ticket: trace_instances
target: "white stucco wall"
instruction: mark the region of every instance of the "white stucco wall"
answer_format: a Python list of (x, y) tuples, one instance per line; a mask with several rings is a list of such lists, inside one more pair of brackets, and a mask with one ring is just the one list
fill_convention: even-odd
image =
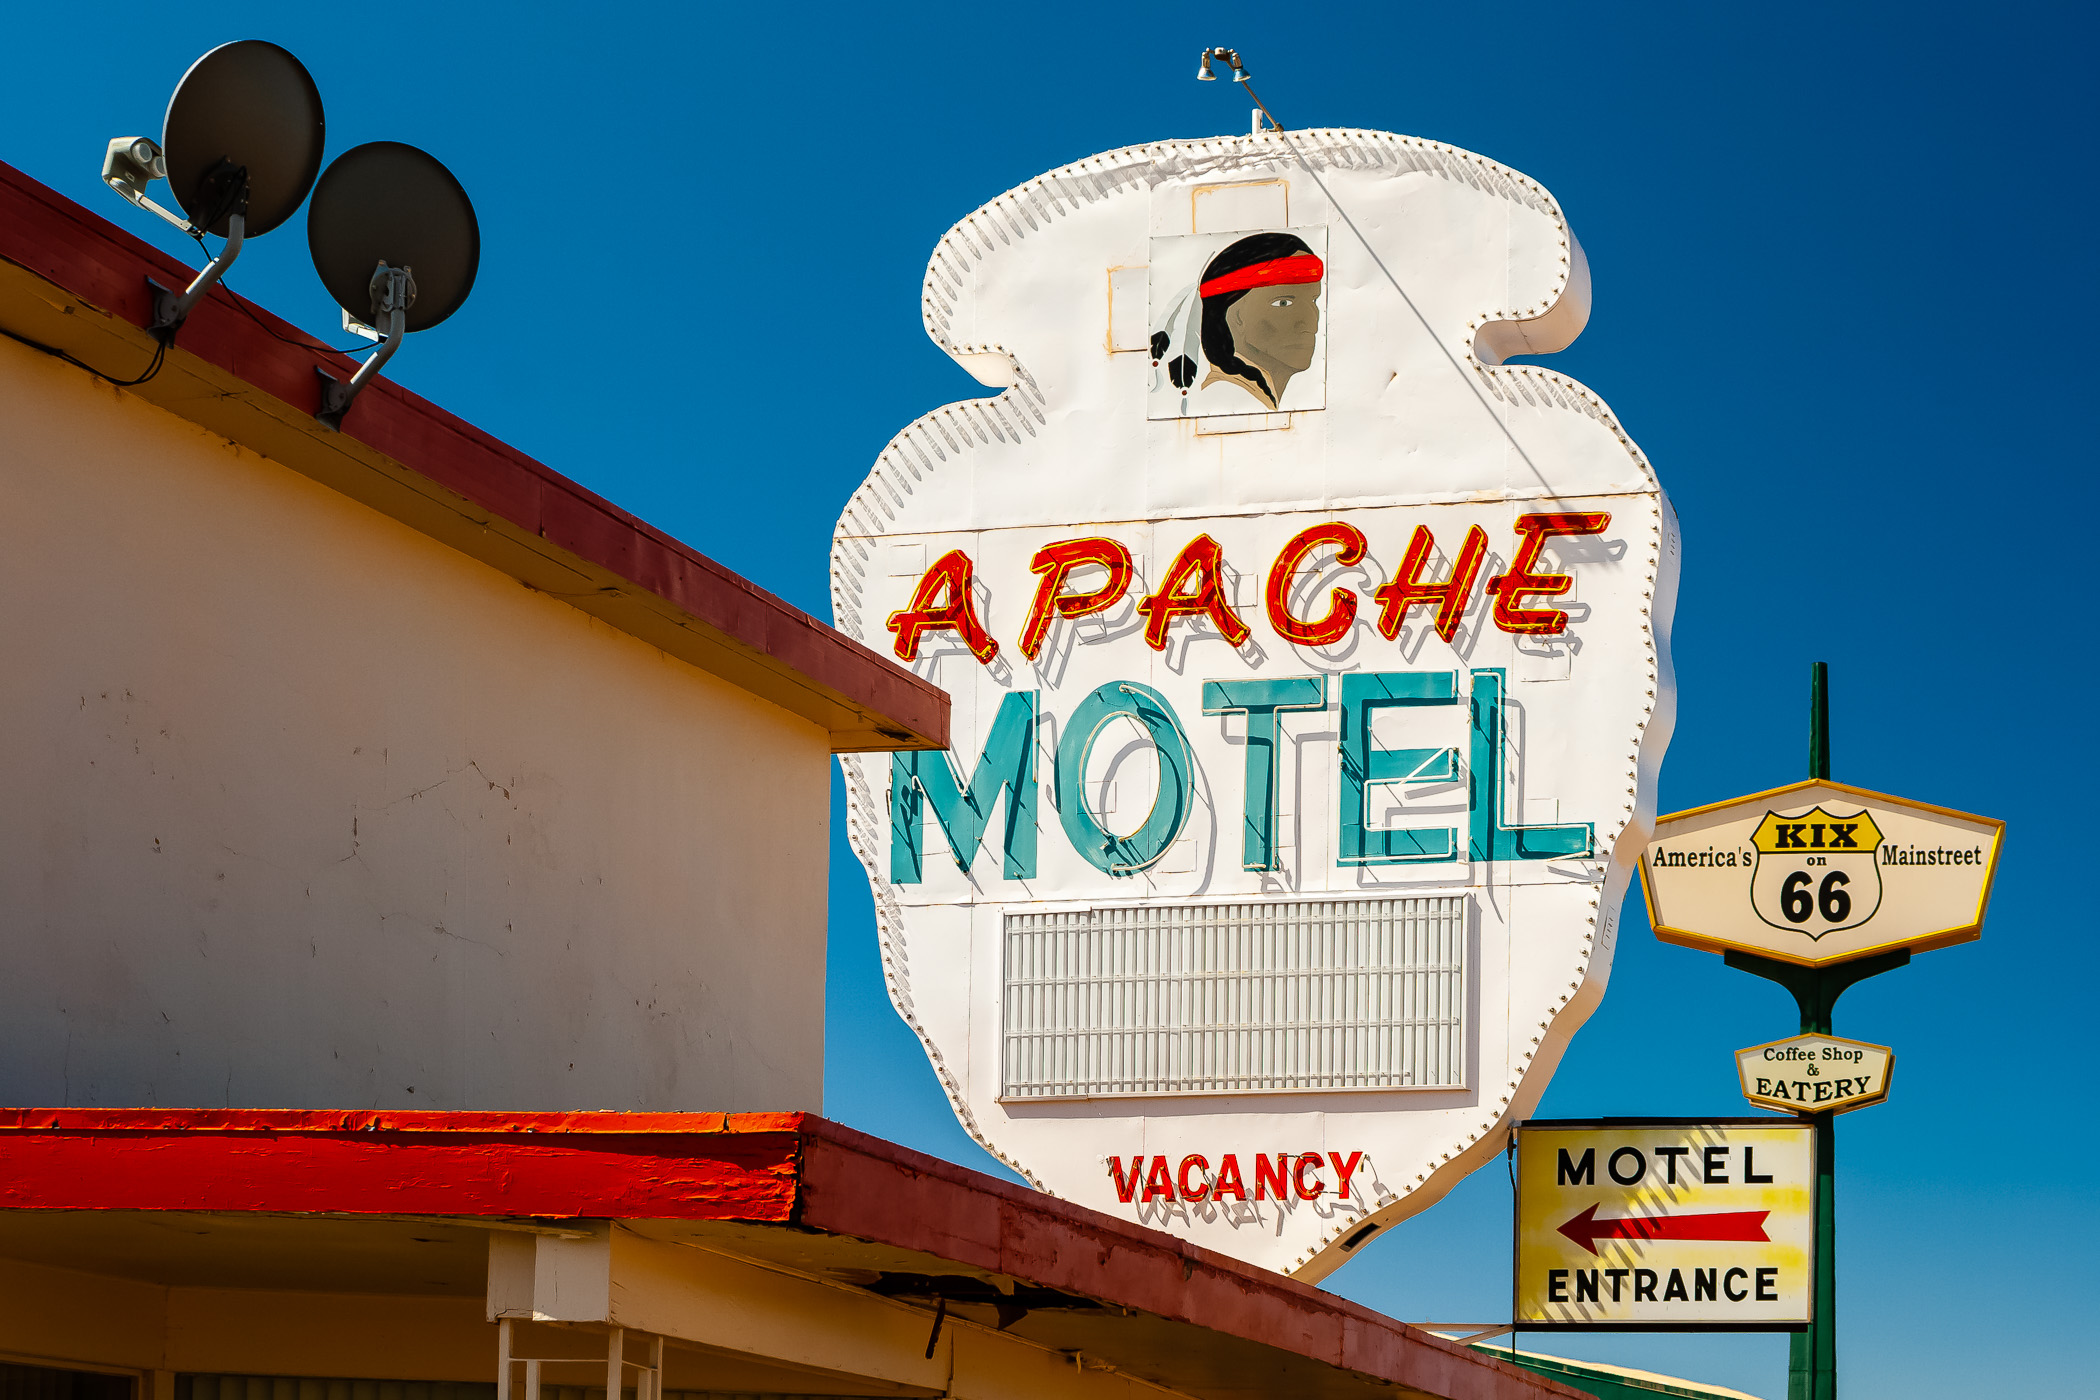
[(822, 730), (280, 466), (21, 346), (0, 341), (0, 1103), (10, 1104), (673, 1110), (820, 1109), (829, 744)]

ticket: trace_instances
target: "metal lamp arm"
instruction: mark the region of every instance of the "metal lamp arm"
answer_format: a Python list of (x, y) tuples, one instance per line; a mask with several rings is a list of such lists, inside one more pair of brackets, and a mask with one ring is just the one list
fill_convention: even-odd
[(155, 215), (190, 236), (200, 232), (187, 216), (165, 208), (144, 193), (151, 183), (166, 176), (164, 157), (157, 143), (146, 137), (118, 137), (108, 143), (102, 173), (103, 181), (118, 195), (139, 208)]

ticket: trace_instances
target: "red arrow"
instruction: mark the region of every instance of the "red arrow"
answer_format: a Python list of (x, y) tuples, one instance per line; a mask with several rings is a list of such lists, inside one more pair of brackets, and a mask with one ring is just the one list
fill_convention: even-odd
[(1706, 1241), (1767, 1242), (1764, 1225), (1770, 1211), (1753, 1211), (1671, 1215), (1651, 1217), (1635, 1216), (1597, 1221), (1595, 1204), (1558, 1228), (1560, 1232), (1594, 1255), (1598, 1253), (1593, 1241), (1600, 1238)]

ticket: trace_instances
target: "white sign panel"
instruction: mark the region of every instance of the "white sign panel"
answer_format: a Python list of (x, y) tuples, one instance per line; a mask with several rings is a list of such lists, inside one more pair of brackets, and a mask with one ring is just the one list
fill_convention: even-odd
[(1648, 464), (1593, 392), (1551, 371), (1499, 361), (1567, 345), (1588, 315), (1587, 266), (1552, 196), (1518, 173), (1449, 147), (1367, 131), (1294, 133), (1308, 170), (1275, 135), (1133, 147), (1053, 172), (971, 214), (935, 250), (922, 302), (932, 337), (999, 394), (938, 409), (899, 434), (841, 516), (832, 561), (838, 625), (939, 683), (954, 697), (952, 752), (846, 758), (850, 835), (872, 878), (892, 998), (922, 1039), (960, 1119), (985, 1146), (1047, 1191), (1311, 1279), (1499, 1153), (1504, 1124), (1527, 1113), (1605, 986), (1621, 899), (1652, 819), (1652, 789), (1673, 714), (1666, 640), (1678, 566), (1674, 517)]
[(1736, 1058), (1740, 1084), (1746, 1099), (1758, 1106), (1805, 1114), (1845, 1112), (1883, 1102), (1888, 1095), (1894, 1060), (1892, 1048), (1815, 1032), (1737, 1051)]
[(2004, 822), (1822, 780), (1814, 780), (1664, 817), (1643, 864), (1652, 925), (1660, 940), (1718, 951), (1751, 953), (1807, 966), (1821, 966), (1899, 950), (1922, 951), (1978, 937), (1994, 873)]

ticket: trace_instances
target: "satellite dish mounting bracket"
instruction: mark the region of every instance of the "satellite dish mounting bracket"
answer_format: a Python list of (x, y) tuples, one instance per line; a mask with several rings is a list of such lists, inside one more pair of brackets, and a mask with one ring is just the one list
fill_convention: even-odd
[(325, 426), (340, 431), (343, 418), (356, 398), (398, 349), (405, 330), (406, 314), (417, 294), (411, 268), (394, 268), (381, 261), (376, 268), (370, 284), (372, 307), (370, 325), (384, 329), (378, 346), (348, 382), (340, 381), (318, 365), (315, 372), (320, 379), (320, 407), (315, 416)]
[(192, 309), (221, 279), (240, 254), (244, 240), (245, 215), (237, 212), (228, 216), (228, 234), (220, 252), (179, 295), (150, 278), (146, 280), (154, 295), (154, 317), (148, 329), (162, 343), (171, 344)]
[(201, 240), (202, 232), (225, 218), (227, 232), (220, 251), (179, 295), (148, 279), (154, 293), (154, 317), (148, 329), (163, 345), (171, 345), (191, 310), (221, 279), (238, 258), (244, 245), (250, 185), (246, 168), (222, 159), (204, 181), (217, 189), (219, 196), (205, 216), (185, 227)]
[(146, 136), (111, 139), (106, 150), (101, 178), (118, 195), (200, 241), (205, 231), (221, 217), (227, 220), (227, 236), (220, 252), (180, 294), (148, 278), (153, 295), (153, 317), (147, 329), (162, 345), (170, 344), (196, 303), (217, 284), (240, 254), (244, 241), (249, 185), (246, 169), (222, 159), (206, 178), (219, 188), (222, 195), (207, 217), (197, 221), (164, 208), (145, 194), (149, 183), (167, 176), (166, 159), (159, 145)]

